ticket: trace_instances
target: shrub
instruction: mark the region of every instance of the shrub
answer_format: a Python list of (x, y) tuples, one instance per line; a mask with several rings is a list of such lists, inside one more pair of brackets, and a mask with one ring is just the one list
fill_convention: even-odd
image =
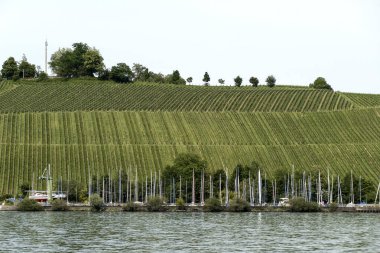
[(17, 75), (14, 75), (12, 78), (13, 81), (17, 81), (21, 78)]
[(234, 212), (247, 212), (251, 210), (249, 203), (247, 201), (240, 198), (235, 198), (230, 201), (229, 209), (227, 210)]
[(185, 200), (184, 202), (183, 198), (178, 198), (176, 201), (176, 205), (178, 210), (185, 210)]
[(139, 206), (135, 203), (131, 201), (132, 202), (129, 202), (125, 205), (124, 205), (122, 209), (124, 210), (122, 211), (131, 212), (137, 211), (138, 207)]
[(291, 200), (290, 201), (290, 211), (295, 212), (316, 212), (320, 211), (320, 208), (316, 202), (309, 202), (305, 201), (305, 199), (301, 197), (297, 198), (295, 198)]
[(218, 212), (223, 211), (223, 206), (221, 206), (220, 199), (216, 198), (210, 198), (205, 201), (205, 211), (212, 212)]
[(158, 197), (152, 197), (148, 199), (147, 206), (148, 211), (153, 212), (159, 212), (166, 211), (166, 207), (164, 206), (164, 202), (162, 198)]
[(92, 194), (94, 195), (91, 195), (90, 199), (91, 211), (98, 212), (104, 211), (105, 210), (105, 206), (101, 197), (97, 194)]
[(60, 199), (56, 199), (52, 201), (52, 211), (68, 211), (69, 209), (69, 208), (65, 200)]
[(338, 207), (338, 204), (334, 202), (332, 204), (331, 202), (328, 206), (329, 212), (333, 212), (337, 211)]
[(38, 77), (37, 80), (39, 82), (48, 80), (48, 76), (47, 73), (43, 72), (41, 72)]
[(5, 195), (0, 195), (0, 202), (2, 202), (8, 199), (13, 197), (13, 195), (9, 194), (3, 194)]
[(43, 211), (44, 209), (38, 202), (32, 199), (26, 198), (25, 197), (17, 206), (17, 210), (20, 211)]

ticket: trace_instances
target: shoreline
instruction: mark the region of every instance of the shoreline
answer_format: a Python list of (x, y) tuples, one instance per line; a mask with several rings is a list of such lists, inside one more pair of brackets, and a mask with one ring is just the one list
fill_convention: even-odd
[[(322, 207), (320, 213), (331, 213), (336, 212), (340, 213), (344, 212), (355, 213), (380, 213), (380, 206), (365, 206), (361, 207), (337, 207), (337, 209), (332, 211), (327, 207)], [(206, 211), (204, 206), (186, 206), (182, 207), (174, 206), (164, 206), (164, 211), (159, 212), (182, 212), (186, 213), (201, 212), (210, 212)], [(276, 207), (268, 206), (270, 207), (262, 206), (253, 206), (249, 212), (291, 212), (288, 207)], [(138, 206), (136, 210), (132, 211), (124, 211), (122, 205), (117, 205), (113, 206), (106, 206), (104, 212), (151, 212), (153, 211), (148, 211), (147, 206)], [(65, 212), (91, 212), (91, 206), (87, 205), (68, 205), (69, 209)], [(12, 206), (0, 205), (0, 212), (3, 211), (24, 212), (17, 210), (17, 206)], [(54, 212), (51, 206), (43, 206), (45, 212)], [(228, 211), (224, 206), (222, 212), (234, 212), (232, 211)]]

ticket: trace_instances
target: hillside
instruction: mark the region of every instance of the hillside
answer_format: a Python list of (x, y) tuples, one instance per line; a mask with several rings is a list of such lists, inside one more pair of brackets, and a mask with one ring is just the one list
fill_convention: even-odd
[(347, 100), (351, 101), (358, 107), (380, 107), (380, 95), (376, 94), (367, 94), (347, 93), (343, 93), (343, 95)]
[(267, 112), (318, 111), (351, 109), (354, 105), (338, 93), (324, 90), (313, 90), (305, 88), (273, 88), (275, 89), (244, 87), (207, 87), (145, 84), (143, 83), (122, 85), (109, 82), (89, 81), (82, 81), (48, 83), (26, 82), (22, 85), (13, 85), (8, 82), (3, 82), (0, 88), (0, 112), (74, 111), (109, 110), (141, 111), (145, 110), (152, 111), (225, 111), (248, 112)]
[(67, 83), (38, 84), (16, 84), (3, 81), (0, 91), (0, 192), (15, 192), (23, 182), (30, 182), (32, 175), (40, 175), (47, 163), (52, 163), (54, 178), (61, 176), (86, 181), (89, 169), (93, 174), (106, 174), (111, 170), (138, 168), (142, 176), (152, 170), (159, 171), (172, 162), (179, 152), (195, 152), (208, 161), (210, 169), (216, 170), (226, 166), (230, 171), (238, 163), (248, 164), (256, 160), (270, 177), (275, 169), (291, 167), (294, 163), (296, 170), (328, 170), (334, 174), (343, 175), (352, 170), (376, 184), (380, 173), (380, 108), (369, 108), (344, 94), (327, 91), (317, 91), (304, 88), (260, 88), (255, 90), (250, 87), (239, 89), (232, 87), (185, 87), (139, 84), (124, 86), (107, 83), (103, 85), (85, 82), (81, 84), (75, 81)]

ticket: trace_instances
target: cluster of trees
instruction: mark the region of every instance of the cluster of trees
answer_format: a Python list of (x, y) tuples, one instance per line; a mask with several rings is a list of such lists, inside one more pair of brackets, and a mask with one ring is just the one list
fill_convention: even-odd
[[(276, 78), (272, 75), (271, 75), (267, 77), (266, 82), (267, 86), (270, 87), (274, 87), (276, 82)], [(256, 77), (253, 76), (249, 78), (249, 80), (250, 84), (254, 87), (257, 87), (259, 83), (259, 79)], [(237, 77), (233, 79), (234, 83), (234, 84), (236, 87), (240, 87), (242, 85), (243, 81), (243, 79), (239, 76), (237, 76)], [(205, 86), (209, 86), (210, 78), (208, 72), (205, 72), (204, 76), (202, 80), (203, 80)], [(223, 85), (225, 84), (225, 80), (223, 79), (218, 79), (218, 83), (221, 85)], [(191, 83), (192, 81), (192, 77), (191, 77), (187, 79), (188, 83)]]
[(37, 67), (33, 64), (29, 63), (25, 55), (23, 55), (22, 60), (19, 62), (16, 61), (14, 57), (10, 57), (3, 63), (1, 73), (2, 78), (9, 80), (17, 80), (20, 78), (32, 78), (37, 77), (40, 71), (39, 72), (39, 67), (35, 68)]
[(52, 54), (49, 64), (53, 72), (57, 74), (58, 76), (68, 78), (74, 77), (89, 76), (93, 77), (96, 74), (103, 70), (104, 68), (103, 58), (100, 53), (96, 48), (90, 48), (87, 44), (83, 43), (74, 43), (71, 48), (62, 48)]
[(161, 83), (186, 84), (186, 81), (181, 76), (178, 70), (173, 71), (173, 73), (168, 75), (164, 75), (160, 73), (155, 73), (151, 71), (146, 67), (140, 64), (133, 64), (132, 68), (125, 63), (122, 62), (117, 64), (109, 69), (105, 67), (104, 60), (100, 52), (96, 48), (88, 46), (86, 43), (74, 43), (71, 48), (62, 48), (52, 54), (49, 64), (52, 70), (57, 76), (66, 78), (79, 77), (97, 77), (101, 80), (112, 80), (121, 83), (128, 83), (136, 81)]
[(161, 73), (155, 73), (151, 71), (146, 67), (140, 64), (136, 63), (133, 64), (132, 69), (125, 63), (119, 63), (110, 69), (105, 69), (101, 72), (99, 74), (98, 78), (101, 80), (112, 80), (120, 83), (141, 82), (166, 83), (182, 85), (186, 85), (186, 82), (181, 76), (178, 70), (174, 70), (172, 74), (164, 75)]
[[(118, 63), (110, 68), (105, 68), (104, 60), (99, 51), (95, 47), (91, 47), (85, 43), (80, 42), (72, 44), (72, 48), (61, 48), (52, 54), (49, 64), (53, 72), (59, 77), (67, 78), (88, 77), (97, 77), (101, 80), (112, 80), (121, 83), (128, 83), (138, 81), (143, 82), (166, 83), (184, 85), (187, 83), (192, 84), (193, 78), (189, 77), (185, 80), (180, 74), (178, 70), (174, 70), (171, 74), (165, 75), (161, 73), (156, 73), (150, 70), (146, 67), (140, 64), (134, 63), (132, 68), (125, 63)], [(1, 72), (2, 78), (16, 80), (20, 78), (33, 78), (38, 76), (42, 73), (39, 67), (29, 63), (24, 55), (20, 62), (16, 62), (14, 58), (10, 57), (3, 63)], [(318, 77), (313, 83), (309, 85), (311, 88), (322, 89), (332, 89), (323, 77)], [(274, 87), (276, 83), (276, 79), (273, 75), (269, 75), (265, 80), (267, 87)], [(211, 78), (207, 71), (202, 78), (205, 86), (209, 86)], [(253, 87), (257, 87), (259, 83), (259, 79), (253, 76), (249, 78), (249, 82)], [(235, 86), (240, 87), (243, 82), (242, 77), (238, 76), (233, 79)], [(225, 80), (219, 79), (219, 84), (224, 85)], [(46, 78), (46, 74), (42, 74), (42, 77)]]

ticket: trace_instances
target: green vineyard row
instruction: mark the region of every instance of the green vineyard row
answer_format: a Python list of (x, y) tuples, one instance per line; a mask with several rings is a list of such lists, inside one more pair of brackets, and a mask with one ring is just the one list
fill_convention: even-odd
[(380, 109), (362, 109), (348, 111), (309, 113), (268, 113), (204, 112), (147, 112), (115, 111), (103, 112), (99, 111), (89, 112), (52, 112), (30, 113), (14, 113), (0, 114), (0, 144), (51, 145), (71, 144), (80, 145), (131, 145), (135, 144), (144, 145), (286, 145), (323, 144), (380, 143)]
[(197, 153), (207, 160), (211, 170), (226, 168), (230, 174), (237, 163), (249, 164), (253, 161), (258, 162), (269, 179), (277, 169), (286, 169), (290, 171), (293, 164), (298, 171), (315, 172), (319, 170), (325, 173), (329, 170), (330, 174), (343, 176), (352, 170), (358, 176), (362, 176), (377, 185), (380, 173), (380, 144), (375, 144), (352, 144), (342, 145), (332, 144), (281, 146), (256, 146), (252, 145), (244, 146), (210, 146), (204, 145), (196, 146), (172, 145), (168, 146), (146, 145), (0, 145), (0, 152), (2, 159), (0, 165), (0, 193), (17, 193), (21, 184), (27, 182), (31, 183), (34, 179), (35, 184), (48, 163), (52, 165), (54, 182), (59, 178), (87, 182), (89, 174), (102, 176), (111, 174), (115, 178), (120, 170), (133, 173), (129, 175), (135, 175), (136, 168), (140, 177), (149, 176), (151, 171), (161, 171), (167, 165), (172, 163), (176, 155), (183, 152)]
[(275, 170), (289, 168), (293, 163), (298, 170), (325, 170), (330, 169), (331, 173), (342, 175), (352, 170), (376, 183), (380, 174), (380, 108), (327, 112), (283, 113), (213, 112), (135, 112), (131, 111), (89, 112), (48, 112), (10, 113), (0, 114), (0, 192), (15, 192), (23, 182), (30, 182), (33, 175), (37, 178), (49, 162), (52, 166), (55, 180), (60, 176), (81, 181), (87, 181), (89, 169), (92, 174), (104, 175), (111, 171), (116, 174), (119, 169), (125, 170), (137, 168), (141, 176), (153, 170), (161, 170), (167, 165), (171, 164), (176, 155), (182, 152), (191, 152), (199, 154), (208, 161), (210, 170), (216, 170), (227, 166), (230, 170), (238, 163), (248, 164), (257, 160), (269, 177)]
[[(31, 112), (54, 111), (89, 111), (96, 110), (107, 111), (111, 110), (126, 111), (213, 111), (258, 112), (296, 112), (319, 111), (344, 110), (353, 108), (353, 104), (342, 95), (331, 91), (302, 88), (271, 88), (262, 87), (258, 88), (248, 87), (206, 87), (142, 84), (118, 84), (105, 82), (84, 81), (40, 83), (36, 82), (22, 82), (15, 87), (0, 93), (0, 112)], [(1, 86), (7, 86), (9, 82), (3, 82)]]
[(380, 107), (380, 95), (378, 94), (369, 94), (349, 93), (343, 93), (343, 97), (344, 96), (349, 100), (353, 102), (356, 106), (361, 107)]

